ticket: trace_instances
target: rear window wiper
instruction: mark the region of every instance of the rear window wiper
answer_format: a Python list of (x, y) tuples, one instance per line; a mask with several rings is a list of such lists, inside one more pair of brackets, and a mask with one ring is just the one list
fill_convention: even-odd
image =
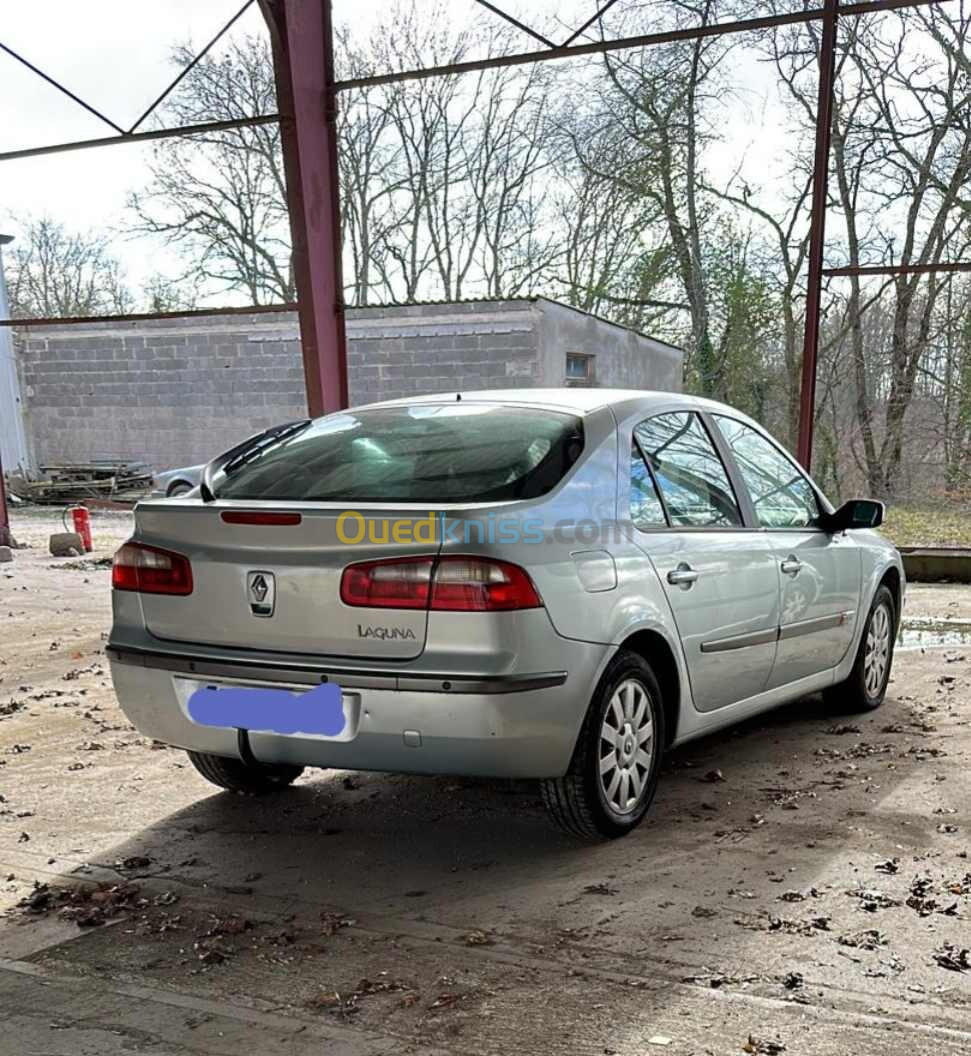
[(216, 498), (213, 485), (216, 474), (221, 471), (227, 476), (242, 466), (262, 456), (265, 452), (306, 429), (311, 423), (312, 419), (307, 418), (282, 424), (253, 435), (207, 464), (202, 473), (200, 484), (200, 496), (204, 502), (211, 502)]

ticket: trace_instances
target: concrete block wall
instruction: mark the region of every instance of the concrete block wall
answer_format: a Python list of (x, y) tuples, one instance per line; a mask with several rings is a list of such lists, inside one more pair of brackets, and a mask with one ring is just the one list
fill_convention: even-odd
[(117, 324), (87, 324), (22, 330), (18, 336), (22, 396), (33, 465), (101, 458), (141, 459), (160, 467), (201, 460), (207, 452), (224, 449), (258, 429), (305, 413), (304, 385), (295, 320), (255, 315)]
[(568, 353), (581, 353), (593, 356), (592, 371), (595, 387), (672, 391), (681, 391), (683, 382), (683, 351), (679, 348), (557, 302), (538, 297), (534, 309), (537, 316), (538, 354), (542, 384), (557, 388), (565, 383), (565, 360)]
[(347, 321), (349, 389), (351, 405), (431, 392), (517, 387), (541, 384), (537, 347), (536, 321), (530, 301), (519, 300), (351, 309)]
[[(101, 323), (23, 328), (15, 334), (28, 447), (33, 465), (98, 458), (139, 459), (161, 469), (202, 462), (261, 428), (306, 414), (304, 381), (297, 320), (293, 313), (253, 314), (248, 313), (141, 322)], [(419, 393), (564, 384), (566, 352), (596, 354), (598, 383), (643, 388), (680, 388), (680, 351), (541, 298), (519, 300), (351, 309), (347, 319), (349, 386), (352, 405)]]

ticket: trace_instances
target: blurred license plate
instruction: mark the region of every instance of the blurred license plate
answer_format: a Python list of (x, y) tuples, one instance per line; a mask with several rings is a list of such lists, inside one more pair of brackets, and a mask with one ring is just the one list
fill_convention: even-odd
[(193, 722), (210, 727), (243, 729), (251, 732), (310, 737), (341, 741), (351, 740), (356, 735), (360, 709), (360, 697), (355, 694), (344, 694), (338, 685), (330, 681), (306, 690), (274, 686), (261, 686), (175, 678), (176, 687), (182, 709)]

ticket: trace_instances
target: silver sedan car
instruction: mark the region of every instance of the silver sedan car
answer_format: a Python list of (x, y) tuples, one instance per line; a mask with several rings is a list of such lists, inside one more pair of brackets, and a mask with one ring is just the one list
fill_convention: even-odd
[(880, 503), (855, 499), (836, 509), (787, 453), (755, 421), (725, 405), (679, 394), (591, 389), (466, 392), (390, 401), (280, 426), (251, 438), (205, 467), (198, 493), (139, 503), (134, 534), (114, 558), (114, 620), (108, 651), (120, 705), (142, 734), (185, 749), (202, 775), (223, 788), (254, 794), (292, 783), (304, 766), (539, 779), (551, 817), (573, 834), (592, 839), (625, 835), (643, 819), (655, 793), (663, 752), (817, 690), (842, 709), (876, 709), (885, 695), (904, 592), (902, 563), (895, 548), (873, 531), (883, 519)]
[(197, 465), (170, 470), (156, 474), (153, 479), (153, 489), (151, 493), (151, 497), (161, 496), (174, 497), (187, 494), (199, 485), (204, 465)]

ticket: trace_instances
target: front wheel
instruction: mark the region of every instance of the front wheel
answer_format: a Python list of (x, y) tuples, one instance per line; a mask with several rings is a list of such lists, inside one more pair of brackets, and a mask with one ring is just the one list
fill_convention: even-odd
[(892, 667), (896, 621), (896, 607), (892, 593), (886, 585), (881, 585), (874, 596), (853, 667), (849, 676), (845, 681), (828, 689), (825, 695), (828, 702), (841, 710), (852, 711), (873, 711), (883, 703)]
[(608, 665), (596, 689), (582, 727), (568, 772), (564, 777), (542, 781), (543, 801), (554, 822), (568, 833), (589, 840), (621, 837), (642, 822), (656, 791), (664, 738), (664, 716), (659, 685), (649, 664), (637, 654), (621, 649)]
[(240, 760), (204, 753), (188, 751), (189, 759), (197, 771), (210, 782), (224, 789), (246, 795), (263, 795), (283, 788), (291, 784), (303, 772), (303, 767), (283, 764), (248, 764)]

